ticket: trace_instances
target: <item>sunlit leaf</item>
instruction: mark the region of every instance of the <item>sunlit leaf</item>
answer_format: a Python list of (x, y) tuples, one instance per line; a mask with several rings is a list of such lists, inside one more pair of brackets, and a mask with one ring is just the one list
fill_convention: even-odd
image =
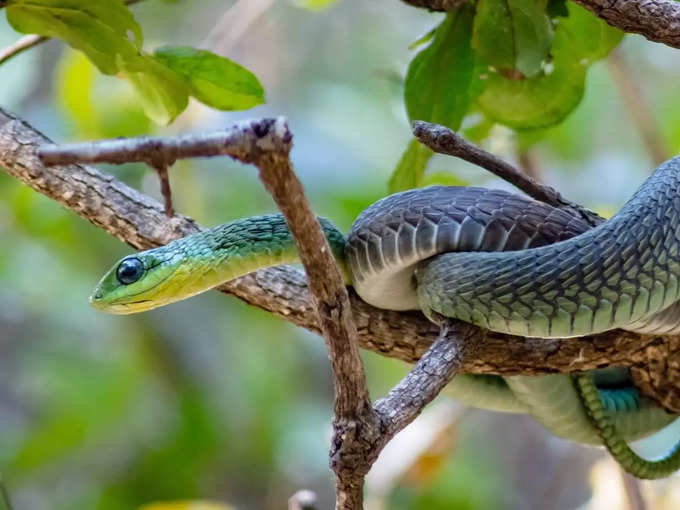
[(138, 509), (141, 510), (232, 510), (233, 507), (223, 503), (212, 501), (186, 501), (158, 502), (144, 505)]
[(19, 32), (36, 34), (63, 39), (71, 46), (84, 52), (104, 74), (114, 74), (119, 71), (119, 62), (134, 57), (142, 47), (142, 32), (134, 17), (122, 0), (89, 0), (85, 3), (81, 0), (9, 0), (7, 4), (7, 15), (9, 23)]
[(169, 46), (156, 50), (154, 57), (161, 63), (181, 75), (187, 80), (192, 95), (205, 104), (223, 110), (244, 110), (263, 103), (265, 99), (264, 89), (255, 75), (247, 69), (236, 63), (226, 58), (205, 50), (201, 50), (189, 47), (173, 46)]
[(411, 120), (422, 120), (442, 124), (455, 130), (459, 127), (463, 117), (467, 111), (472, 100), (475, 60), (470, 43), (472, 32), (473, 7), (465, 4), (456, 11), (449, 14), (437, 28), (431, 43), (412, 60), (408, 70), (405, 82), (405, 99), (408, 115)]
[(393, 193), (422, 186), (423, 184), (423, 178), (427, 164), (434, 153), (431, 149), (423, 145), (418, 140), (413, 139), (402, 156), (388, 183), (388, 192)]
[(550, 126), (559, 122), (579, 104), (584, 93), (586, 70), (592, 62), (607, 55), (621, 40), (622, 33), (573, 3), (569, 3), (569, 18), (559, 20), (555, 32), (552, 49), (553, 60), (546, 70), (535, 78), (520, 80), (508, 79), (497, 73), (488, 73), (485, 90), (478, 99), (478, 103), (486, 115), (497, 122), (518, 129), (531, 129)]
[(138, 97), (131, 86), (125, 81), (104, 77), (96, 72), (96, 68), (88, 58), (81, 52), (70, 50), (63, 53), (57, 68), (56, 93), (59, 104), (67, 118), (71, 121), (74, 131), (82, 138), (106, 138), (147, 134), (153, 129), (149, 118), (144, 114)]
[(502, 74), (516, 79), (536, 76), (540, 71), (543, 63), (549, 55), (553, 33), (552, 25), (547, 14), (546, 0), (479, 0), (477, 7), (474, 23), (473, 45), (477, 56), (496, 69)]

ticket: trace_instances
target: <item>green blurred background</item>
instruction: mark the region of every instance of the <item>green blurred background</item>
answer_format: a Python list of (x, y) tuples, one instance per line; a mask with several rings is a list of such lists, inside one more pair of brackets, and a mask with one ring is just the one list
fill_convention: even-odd
[[(326, 351), (322, 339), (223, 295), (212, 293), (138, 316), (109, 316), (93, 311), (86, 298), (103, 271), (129, 248), (0, 171), (0, 466), (16, 509), (134, 509), (147, 502), (186, 499), (216, 499), (240, 508), (282, 509), (291, 494), (302, 487), (316, 491), (324, 508), (332, 507), (332, 484), (327, 457), (332, 395)], [(217, 129), (243, 117), (287, 115), (295, 136), (294, 163), (316, 211), (347, 229), (360, 210), (386, 193), (387, 179), (411, 137), (402, 101), (402, 77), (412, 53), (407, 46), (438, 23), (443, 15), (411, 8), (395, 0), (344, 0), (319, 13), (304, 9), (291, 0), (172, 2), (149, 0), (133, 7), (150, 47), (167, 43), (203, 46), (233, 59), (257, 73), (267, 92), (267, 104), (242, 113), (220, 113), (194, 103), (170, 128), (159, 128), (145, 118), (126, 82), (98, 74), (84, 57), (53, 40), (0, 66), (0, 105), (14, 111), (58, 142), (152, 133), (164, 134)], [(618, 473), (605, 463), (589, 468), (603, 454), (553, 438), (528, 418), (461, 409), (443, 397), (431, 418), (417, 421), (408, 437), (398, 438), (394, 456), (376, 467), (367, 491), (371, 509), (597, 508), (598, 479), (618, 480)], [(622, 85), (610, 58), (592, 66), (583, 103), (562, 125), (552, 129), (528, 150), (542, 178), (576, 201), (611, 215), (654, 167), (619, 90)], [(276, 209), (252, 169), (224, 159), (177, 163), (170, 172), (176, 208), (207, 226)], [(680, 52), (629, 35), (617, 51), (629, 79), (641, 89), (668, 155), (680, 153)], [(437, 179), (509, 189), (508, 185), (463, 162), (437, 156), (429, 167)], [(405, 364), (364, 352), (372, 396), (382, 396), (408, 369)], [(156, 176), (139, 164), (105, 169), (146, 193), (159, 197)], [(497, 126), (484, 144), (489, 149), (512, 160), (529, 140)], [(648, 485), (661, 509), (674, 485), (657, 481)], [(0, 21), (0, 48), (21, 37)], [(647, 441), (647, 452), (666, 445), (678, 433), (678, 426), (664, 438)]]

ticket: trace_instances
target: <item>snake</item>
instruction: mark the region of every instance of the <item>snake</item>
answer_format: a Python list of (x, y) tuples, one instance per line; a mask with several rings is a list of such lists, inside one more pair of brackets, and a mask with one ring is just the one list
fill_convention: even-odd
[[(436, 323), (442, 317), (464, 321), (496, 332), (535, 338), (579, 337), (618, 328), (645, 334), (680, 334), (680, 156), (661, 164), (615, 215), (592, 228), (581, 215), (511, 192), (476, 187), (432, 186), (395, 193), (379, 200), (360, 213), (346, 237), (329, 219), (318, 220), (347, 285), (352, 286), (360, 298), (375, 307), (393, 310), (419, 310)], [(661, 460), (642, 459), (627, 443), (650, 435), (678, 418), (636, 390), (627, 367), (615, 367), (580, 373), (533, 376), (457, 375), (449, 384), (446, 391), (466, 405), (502, 412), (529, 414), (553, 434), (578, 443), (605, 446), (624, 469), (641, 478), (662, 478), (680, 468), (680, 442)], [(188, 236), (159, 247), (126, 256), (114, 264), (96, 286), (89, 300), (94, 308), (110, 313), (125, 314), (142, 312), (202, 293), (223, 283), (265, 267), (299, 262), (294, 240), (282, 214), (269, 214), (235, 220)]]

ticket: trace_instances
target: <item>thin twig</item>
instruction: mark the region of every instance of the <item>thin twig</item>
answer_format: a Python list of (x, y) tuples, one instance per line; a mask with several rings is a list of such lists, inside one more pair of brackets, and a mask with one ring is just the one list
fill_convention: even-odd
[(18, 55), (23, 52), (48, 40), (48, 37), (41, 36), (34, 34), (30, 34), (22, 37), (10, 45), (0, 50), (0, 64), (2, 64), (13, 57)]
[(395, 387), (390, 390), (387, 396), (375, 402), (374, 407), (377, 413), (382, 417), (384, 425), (384, 439), (385, 443), (415, 419), (422, 411), (441, 391), (461, 368), (463, 360), (474, 355), (478, 342), (474, 337), (473, 328), (467, 324), (452, 320), (446, 320), (443, 324), (439, 335), (430, 348), (403, 379)]
[(174, 214), (174, 209), (172, 199), (172, 195), (168, 172), (168, 164), (162, 163), (154, 167), (159, 177), (161, 188), (161, 194), (164, 199), (164, 211), (167, 217), (172, 217)]
[(606, 60), (613, 80), (617, 86), (623, 102), (629, 113), (652, 162), (657, 165), (668, 159), (669, 153), (664, 143), (664, 139), (657, 123), (653, 117), (651, 111), (637, 80), (637, 75), (627, 63), (624, 55), (621, 50), (614, 50)]
[(556, 190), (549, 186), (541, 184), (511, 164), (467, 141), (445, 126), (416, 120), (413, 125), (413, 133), (421, 142), (436, 152), (457, 157), (484, 168), (515, 186), (537, 200), (544, 202), (555, 207), (564, 209), (573, 214), (580, 216), (593, 227), (604, 221), (600, 216), (578, 204), (568, 201)]

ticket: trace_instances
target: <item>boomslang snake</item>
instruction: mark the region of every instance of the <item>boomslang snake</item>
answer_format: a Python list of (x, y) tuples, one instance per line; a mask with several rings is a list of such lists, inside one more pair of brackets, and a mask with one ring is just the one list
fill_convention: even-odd
[[(363, 300), (377, 307), (396, 310), (419, 309), (432, 318), (438, 315), (466, 321), (498, 332), (544, 338), (583, 336), (617, 328), (657, 334), (680, 332), (680, 253), (680, 157), (662, 164), (615, 216), (592, 229), (583, 220), (560, 209), (515, 194), (479, 188), (435, 186), (393, 194), (369, 206), (356, 220), (347, 238), (328, 220), (319, 220), (346, 280)], [(554, 434), (581, 443), (604, 444), (625, 470), (645, 479), (666, 476), (680, 467), (680, 455), (677, 446), (661, 461), (642, 460), (627, 445), (626, 441), (644, 437), (664, 427), (676, 418), (636, 392), (626, 368), (614, 368), (577, 375), (517, 376), (459, 375), (449, 385), (449, 393), (468, 405), (501, 411), (529, 413)], [(298, 261), (292, 237), (281, 214), (273, 214), (237, 220), (122, 259), (101, 280), (90, 299), (97, 309), (120, 314), (141, 312), (191, 296), (260, 268)]]

